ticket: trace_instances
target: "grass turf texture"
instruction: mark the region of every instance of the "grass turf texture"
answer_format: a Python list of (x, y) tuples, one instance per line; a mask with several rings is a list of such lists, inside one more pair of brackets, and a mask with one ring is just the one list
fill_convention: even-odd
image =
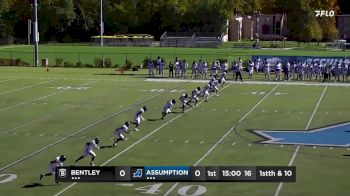
[[(48, 58), (50, 67), (56, 65), (55, 58), (61, 58), (65, 61), (75, 64), (78, 62), (87, 63), (93, 65), (95, 58), (111, 58), (112, 64), (124, 65), (127, 59), (132, 61), (134, 65), (142, 65), (144, 58), (150, 58), (155, 59), (159, 56), (165, 59), (167, 63), (174, 60), (176, 56), (182, 59), (186, 59), (191, 65), (192, 61), (197, 61), (200, 59), (210, 62), (219, 58), (228, 59), (230, 62), (239, 58), (246, 59), (244, 60), (250, 59), (252, 55), (267, 55), (290, 56), (350, 56), (349, 51), (337, 51), (321, 50), (317, 51), (309, 50), (301, 50), (265, 49), (250, 49), (228, 48), (160, 48), (126, 47), (110, 47), (88, 46), (68, 46), (40, 45), (39, 48), (40, 53), (38, 58)], [(34, 61), (33, 46), (22, 46), (8, 46), (0, 47), (0, 58), (15, 59), (19, 58), (23, 61), (33, 64)]]
[[(144, 82), (144, 77), (107, 75), (116, 71), (109, 69), (56, 69), (47, 73), (43, 68), (0, 67), (0, 117), (1, 131), (7, 133), (0, 133), (0, 169), (26, 156), (27, 158), (5, 169), (0, 170), (0, 174), (17, 174), (18, 178), (11, 182), (0, 184), (0, 195), (53, 195), (65, 189), (70, 183), (55, 184), (52, 177), (43, 178), (43, 186), (29, 188), (21, 187), (39, 182), (39, 173), (47, 173), (49, 161), (64, 153), (67, 157), (66, 165), (70, 165), (81, 154), (86, 142), (97, 136), (101, 137), (102, 145), (111, 145), (114, 129), (127, 120), (133, 120), (135, 112), (145, 104), (150, 109), (145, 113), (144, 118), (159, 118), (164, 103), (171, 98), (178, 98), (182, 89), (189, 92), (198, 85), (193, 83)], [(250, 85), (232, 84), (221, 91), (219, 97), (213, 97), (207, 102), (182, 115), (177, 113), (171, 114), (162, 121), (146, 121), (141, 124), (140, 131), (127, 134), (128, 140), (119, 143), (117, 147), (95, 150), (97, 157), (95, 161), (96, 165), (193, 165), (197, 163), (201, 165), (288, 165), (295, 148), (291, 145), (264, 145), (256, 143), (262, 139), (247, 131), (251, 129), (304, 129), (311, 117), (325, 87), (320, 86)], [(311, 147), (302, 146), (293, 164), (297, 166), (297, 183), (285, 183), (279, 195), (348, 195), (349, 158), (342, 155), (350, 153), (348, 148)], [(62, 195), (144, 195), (153, 192), (163, 196), (175, 183), (136, 183), (129, 186), (113, 183), (81, 183), (73, 186), (65, 191)], [(349, 121), (350, 110), (347, 99), (350, 95), (349, 87), (335, 87), (329, 86), (326, 91), (314, 116), (311, 120), (310, 128), (314, 128), (342, 122)], [(279, 183), (180, 183), (168, 194), (173, 195), (195, 193), (197, 189), (188, 187), (194, 184), (205, 188), (205, 195), (273, 195)], [(214, 150), (199, 163), (200, 158), (228, 132), (236, 124), (236, 129), (228, 134)], [(272, 94), (249, 94), (249, 92), (270, 92), (274, 88)], [(88, 165), (90, 159), (83, 159), (79, 165)], [(283, 95), (274, 95), (278, 92), (288, 93)]]

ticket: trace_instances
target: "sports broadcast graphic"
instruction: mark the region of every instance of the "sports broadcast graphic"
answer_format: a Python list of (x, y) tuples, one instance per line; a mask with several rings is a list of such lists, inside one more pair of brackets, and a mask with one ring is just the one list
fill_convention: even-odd
[(169, 0), (165, 1), (143, 0), (124, 1), (120, 0), (0, 0), (0, 196), (14, 195), (37, 196), (115, 195), (210, 196), (349, 196), (350, 190), (350, 0)]

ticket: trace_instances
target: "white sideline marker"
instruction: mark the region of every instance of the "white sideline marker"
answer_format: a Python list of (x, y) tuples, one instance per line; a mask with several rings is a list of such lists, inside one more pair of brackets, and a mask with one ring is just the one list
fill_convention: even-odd
[(189, 141), (190, 140), (186, 140), (185, 143), (188, 143)]
[(233, 141), (232, 146), (236, 145), (236, 142), (234, 142)]
[(53, 136), (53, 137), (57, 137), (59, 135), (56, 134), (54, 135)]
[(24, 135), (26, 136), (31, 135), (31, 133), (27, 133), (27, 134)]
[(175, 140), (172, 139), (168, 142), (171, 143)]
[(42, 135), (38, 135), (41, 137), (45, 135), (46, 134), (40, 134)]
[(82, 136), (81, 139), (83, 139), (87, 136)]
[(16, 135), (17, 133), (16, 132), (11, 135)]

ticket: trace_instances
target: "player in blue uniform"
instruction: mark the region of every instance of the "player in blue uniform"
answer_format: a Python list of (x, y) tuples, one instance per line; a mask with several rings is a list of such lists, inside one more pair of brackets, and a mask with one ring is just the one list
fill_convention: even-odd
[(201, 91), (200, 87), (198, 87), (192, 91), (192, 98), (191, 96), (192, 101), (194, 101), (196, 107), (199, 100), (198, 96), (199, 96), (201, 92), (200, 89)]
[(192, 105), (188, 103), (188, 99), (189, 97), (187, 93), (183, 94), (179, 99), (180, 100), (182, 104), (181, 109), (182, 107), (182, 111), (184, 114), (185, 109), (185, 105), (191, 106), (192, 108)]

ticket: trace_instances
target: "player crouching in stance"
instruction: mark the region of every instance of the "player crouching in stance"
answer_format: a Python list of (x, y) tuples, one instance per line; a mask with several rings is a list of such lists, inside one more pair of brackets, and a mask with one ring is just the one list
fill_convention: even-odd
[(96, 149), (100, 149), (99, 142), (100, 144), (100, 137), (99, 139), (98, 137), (93, 140), (87, 143), (86, 143), (84, 151), (84, 154), (77, 159), (75, 161), (75, 165), (77, 165), (78, 161), (79, 161), (85, 157), (87, 156), (91, 156), (91, 160), (90, 164), (91, 166), (95, 166), (94, 162), (93, 162), (96, 156), (96, 155), (93, 151), (94, 147)]
[(130, 126), (129, 122), (125, 122), (125, 124), (119, 128), (118, 127), (115, 131), (115, 136), (116, 136), (115, 140), (113, 144), (113, 146), (116, 146), (119, 141), (123, 141), (125, 138), (126, 137), (122, 134), (127, 133), (128, 133), (129, 126)]
[(197, 106), (197, 104), (199, 100), (198, 96), (199, 96), (201, 92), (200, 89), (201, 91), (200, 87), (198, 87), (192, 91), (192, 97), (191, 98), (193, 103), (194, 101), (196, 108)]
[(135, 118), (135, 122), (131, 122), (136, 125), (135, 130), (138, 131), (139, 131), (138, 127), (141, 123), (141, 119), (143, 122), (145, 119), (144, 120), (143, 115), (147, 110), (148, 108), (145, 106), (144, 106), (136, 113)]
[(162, 115), (161, 119), (163, 120), (166, 115), (170, 113), (171, 113), (172, 107), (176, 102), (175, 98), (174, 100), (173, 98), (172, 100), (167, 102), (164, 106), (163, 108)]
[(187, 100), (189, 97), (187, 93), (183, 94), (179, 99), (180, 100), (182, 104), (181, 109), (182, 107), (182, 113), (184, 113), (185, 109), (185, 105), (187, 105), (191, 107), (193, 106), (187, 102), (189, 101)]
[(56, 157), (55, 159), (50, 162), (49, 168), (49, 172), (45, 174), (41, 174), (40, 177), (40, 182), (44, 176), (51, 176), (55, 174), (56, 168), (57, 167), (62, 167), (64, 162), (66, 159), (65, 155), (61, 155), (60, 157)]

